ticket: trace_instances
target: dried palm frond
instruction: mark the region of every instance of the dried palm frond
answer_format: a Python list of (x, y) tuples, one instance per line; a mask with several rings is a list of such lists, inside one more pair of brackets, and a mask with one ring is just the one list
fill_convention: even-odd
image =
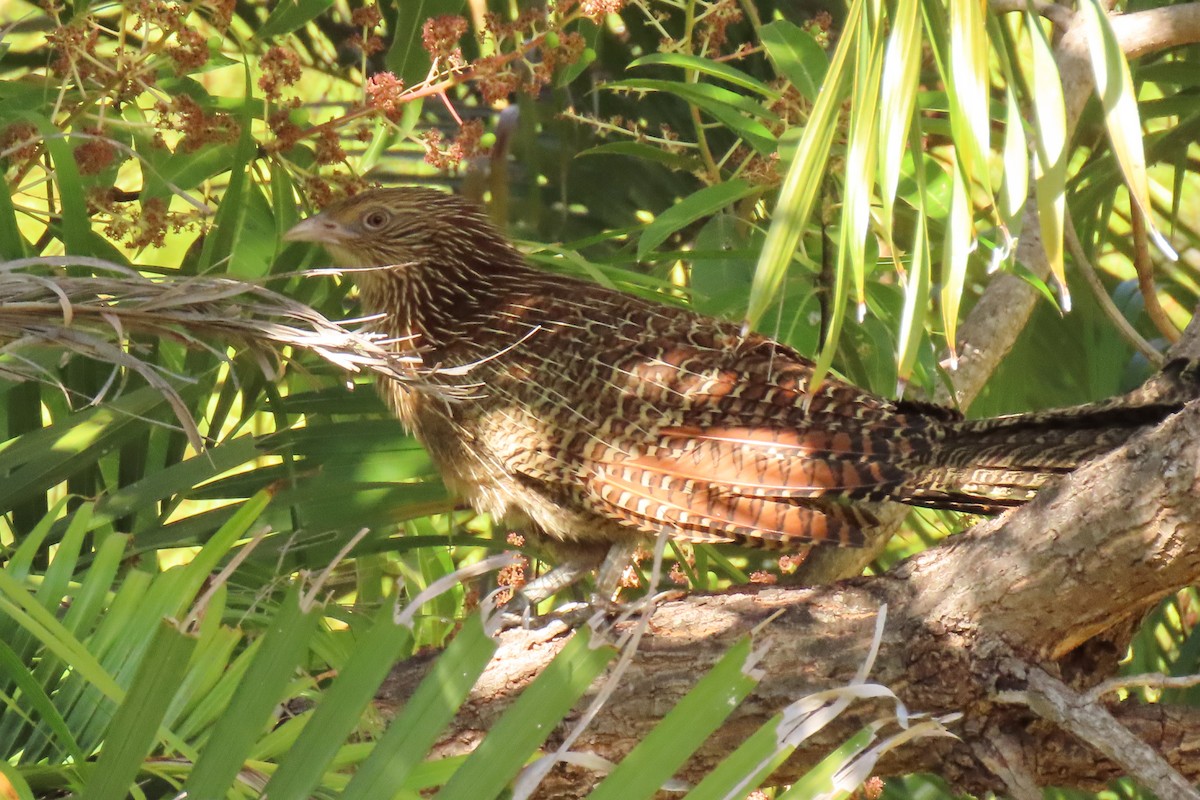
[[(403, 343), (368, 330), (355, 330), (345, 325), (369, 320), (333, 321), (306, 305), (257, 284), (221, 277), (148, 277), (133, 269), (101, 259), (78, 257), (39, 257), (0, 262), (0, 377), (18, 381), (37, 380), (67, 391), (55, 374), (25, 354), (34, 348), (57, 348), (65, 355), (78, 355), (115, 365), (111, 378), (96, 396), (83, 399), (91, 405), (102, 401), (122, 376), (134, 371), (166, 397), (194, 447), (202, 447), (202, 438), (175, 386), (196, 379), (168, 372), (163, 366), (140, 358), (132, 334), (172, 339), (228, 359), (227, 348), (234, 344), (253, 353), (267, 377), (275, 378), (284, 359), (282, 349), (289, 347), (310, 351), (349, 372), (373, 371), (414, 391), (434, 392), (449, 401), (458, 399), (427, 380), (417, 354), (404, 351)], [(96, 274), (81, 276), (63, 274), (61, 267), (83, 267)]]

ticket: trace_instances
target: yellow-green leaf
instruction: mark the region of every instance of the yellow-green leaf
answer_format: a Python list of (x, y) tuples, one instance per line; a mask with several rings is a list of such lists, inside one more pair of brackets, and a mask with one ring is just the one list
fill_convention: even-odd
[(1069, 302), (1064, 273), (1063, 242), (1067, 164), (1065, 105), (1056, 64), (1040, 18), (1027, 11), (1026, 18), (1032, 48), (1032, 74), (1028, 84), (1033, 87), (1036, 128), (1034, 166), (1035, 191), (1042, 239), (1050, 269), (1062, 289), (1064, 306)]
[(1142, 212), (1151, 235), (1159, 248), (1172, 259), (1176, 258), (1174, 251), (1154, 225), (1152, 217), (1139, 111), (1127, 61), (1114, 35), (1107, 15), (1096, 0), (1085, 0), (1079, 4), (1079, 12), (1085, 24), (1097, 95), (1105, 112), (1105, 121), (1112, 147), (1133, 201), (1137, 203)]

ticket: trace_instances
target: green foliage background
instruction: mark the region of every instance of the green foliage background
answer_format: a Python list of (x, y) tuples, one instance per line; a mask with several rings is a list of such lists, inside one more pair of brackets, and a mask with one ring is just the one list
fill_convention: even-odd
[[(288, 0), (270, 5), (161, 2), (29, 4), (19, 0), (0, 8), (0, 159), (9, 190), (0, 197), (0, 622), (0, 771), (17, 797), (235, 797), (382, 796), (497, 797), (541, 746), (533, 721), (552, 729), (615, 652), (572, 645), (501, 724), (510, 733), (468, 759), (423, 760), (494, 649), (478, 614), (479, 583), (420, 595), (456, 570), (508, 548), (504, 528), (459, 507), (442, 487), (423, 450), (385, 415), (366, 374), (351, 375), (298, 346), (284, 348), (274, 371), (241, 340), (220, 338), (212, 308), (198, 309), (192, 337), (126, 322), (93, 328), (86, 344), (62, 335), (72, 303), (53, 294), (55, 282), (134, 269), (164, 291), (201, 275), (255, 281), (337, 319), (355, 313), (346, 282), (295, 274), (324, 257), (279, 236), (331, 195), (379, 181), (445, 184), (482, 199), (539, 264), (753, 323), (879, 394), (929, 396), (952, 377), (938, 365), (996, 265), (1026, 278), (1047, 296), (970, 412), (987, 414), (1095, 400), (1135, 386), (1153, 366), (1105, 316), (1102, 298), (1052, 256), (1048, 264), (1070, 287), (1071, 313), (1062, 315), (1063, 285), (1004, 253), (1020, 229), (1030, 151), (1058, 165), (1037, 186), (1044, 236), (1053, 244), (1056, 201), (1076, 226), (1108, 297), (1153, 348), (1166, 344), (1144, 307), (1152, 295), (1176, 328), (1186, 323), (1197, 296), (1197, 48), (1183, 47), (1130, 64), (1131, 89), (1090, 104), (1058, 162), (1050, 156), (1067, 123), (1037, 45), (1048, 29), (1038, 18), (938, 0), (831, 4), (750, 0), (562, 4), (551, 13), (520, 2), (381, 2), (375, 25), (357, 0)], [(1184, 674), (1197, 670), (1196, 592), (1183, 592), (1147, 622), (1130, 655), (1130, 669)], [(370, 699), (391, 664), (425, 646), (451, 647), (419, 694), (390, 726), (370, 713)], [(715, 589), (777, 565), (760, 553), (672, 549), (691, 587)], [(1185, 259), (1156, 258), (1152, 293), (1137, 290), (1128, 186)], [(963, 520), (915, 513), (877, 566), (938, 540)], [(709, 701), (664, 722), (668, 767), (698, 747), (681, 734), (719, 725)], [(472, 20), (458, 57), (421, 46), (426, 21), (450, 13)], [(734, 651), (695, 696), (745, 696), (744, 653)], [(664, 778), (626, 769), (596, 790), (622, 797), (650, 796)], [(431, 166), (466, 129), (482, 134), (490, 155), (472, 149), (448, 171)], [(946, 796), (934, 779), (889, 780), (887, 798)], [(94, 296), (153, 315), (159, 296), (129, 300), (99, 289)], [(510, 80), (528, 89), (492, 103), (486, 80)], [(113, 364), (95, 342), (105, 339), (144, 368)], [(505, 34), (476, 39), (487, 9)], [(397, 100), (381, 92), (384, 73), (405, 82)], [(812, 796), (827, 773), (779, 796)], [(1108, 77), (1118, 87), (1124, 60), (1107, 52)], [(148, 372), (173, 388), (179, 400), (146, 382)]]

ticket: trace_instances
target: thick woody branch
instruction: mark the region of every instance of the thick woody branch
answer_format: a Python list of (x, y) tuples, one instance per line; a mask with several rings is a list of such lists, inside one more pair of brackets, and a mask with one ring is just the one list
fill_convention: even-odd
[[(752, 634), (766, 653), (759, 666), (766, 677), (678, 777), (695, 781), (787, 703), (817, 691), (848, 684), (867, 653), (880, 605), (888, 604), (888, 623), (871, 679), (894, 690), (914, 712), (963, 713), (953, 730), (961, 740), (928, 740), (888, 755), (879, 765), (881, 775), (934, 770), (965, 791), (1005, 789), (995, 759), (1018, 765), (1034, 784), (1095, 788), (1124, 769), (1030, 709), (1000, 700), (1001, 694), (1030, 689), (1028, 673), (1037, 668), (1068, 682), (1096, 682), (1114, 673), (1119, 652), (1088, 640), (1121, 629), (1165, 595), (1200, 578), (1200, 406), (1195, 403), (1131, 445), (1081, 470), (1043, 494), (1026, 509), (980, 525), (878, 577), (856, 579), (820, 588), (754, 587), (723, 595), (695, 595), (656, 608), (640, 648), (615, 692), (574, 747), (618, 762), (738, 638)], [(564, 637), (515, 630), (502, 636), (500, 651), (440, 745), (440, 755), (471, 751), (492, 723), (562, 647)], [(1194, 757), (1200, 739), (1200, 711), (1130, 705), (1110, 707), (1111, 715), (1186, 777), (1200, 780), (1200, 759)], [(855, 705), (793, 757), (778, 775), (779, 781), (798, 775), (882, 711), (881, 706)], [(420, 679), (424, 665), (400, 664), (379, 697), (384, 708), (396, 705)], [(544, 796), (575, 796), (593, 777), (561, 771), (543, 787)]]

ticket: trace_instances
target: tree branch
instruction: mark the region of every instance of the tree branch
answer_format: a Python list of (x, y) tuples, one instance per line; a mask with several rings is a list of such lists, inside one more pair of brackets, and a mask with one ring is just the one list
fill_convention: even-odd
[[(1200, 579), (1200, 404), (1194, 404), (1161, 426), (1046, 490), (1025, 509), (978, 526), (901, 564), (887, 574), (813, 588), (751, 587), (720, 595), (695, 595), (658, 607), (622, 682), (574, 747), (618, 762), (737, 639), (752, 634), (765, 654), (759, 666), (766, 678), (677, 777), (695, 782), (781, 708), (810, 693), (848, 684), (865, 657), (880, 605), (888, 603), (889, 619), (872, 679), (894, 690), (911, 710), (940, 714), (961, 711), (964, 719), (952, 729), (961, 740), (935, 739), (888, 754), (878, 765), (882, 775), (934, 770), (963, 791), (1005, 790), (994, 760), (1003, 758), (1012, 774), (1027, 773), (1038, 784), (1094, 789), (1124, 770), (1030, 710), (999, 701), (999, 691), (1026, 691), (1032, 670), (1042, 670), (1070, 684), (1092, 684), (1114, 674), (1121, 650), (1082, 644), (1102, 635), (1122, 636), (1126, 621), (1140, 617), (1165, 595)], [(438, 756), (473, 750), (500, 713), (561, 649), (566, 637), (547, 639), (545, 632), (511, 631), (501, 636), (501, 649), (439, 745)], [(1200, 761), (1189, 755), (1200, 739), (1200, 710), (1127, 704), (1111, 705), (1111, 714), (1190, 780), (1200, 779)], [(878, 704), (855, 705), (798, 751), (776, 777), (782, 782), (795, 777), (879, 714)], [(422, 661), (399, 665), (379, 695), (385, 711), (403, 701), (425, 672)], [(541, 796), (578, 796), (595, 780), (572, 767), (554, 771), (543, 787)], [(999, 736), (1011, 745), (1001, 753), (989, 745)]]

